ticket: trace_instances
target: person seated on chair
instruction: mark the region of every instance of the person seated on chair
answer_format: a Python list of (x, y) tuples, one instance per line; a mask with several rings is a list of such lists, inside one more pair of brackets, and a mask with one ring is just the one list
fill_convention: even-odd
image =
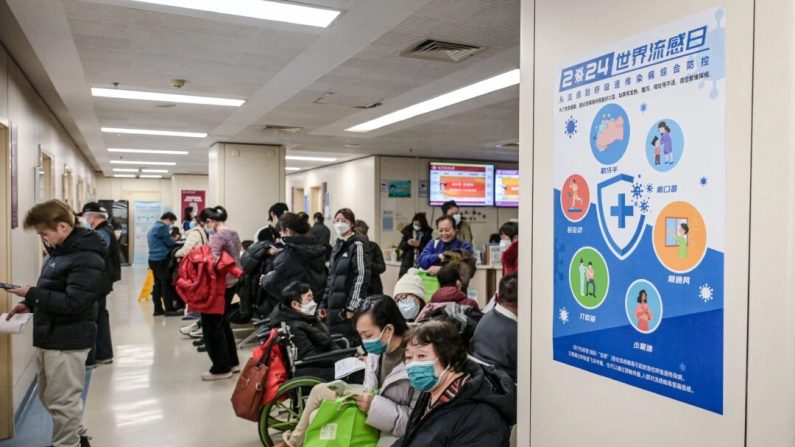
[(297, 349), (297, 359), (303, 359), (307, 357), (322, 354), (330, 351), (335, 348), (332, 338), (326, 326), (316, 317), (317, 304), (314, 300), (312, 289), (308, 284), (297, 281), (293, 281), (282, 290), (282, 301), (274, 310), (271, 316), (271, 326), (278, 328), (283, 321), (288, 327), (292, 336), (292, 341)]
[(431, 303), (440, 303), (453, 302), (465, 306), (469, 306), (479, 311), (479, 306), (476, 300), (471, 299), (461, 290), (462, 286), (459, 271), (450, 264), (441, 268), (437, 276), (440, 287), (432, 296)]
[[(390, 446), (405, 433), (406, 425), (411, 410), (420, 392), (411, 388), (404, 363), (403, 335), (408, 331), (408, 326), (397, 305), (391, 297), (383, 295), (375, 295), (361, 302), (353, 318), (355, 326), (363, 341), (364, 348), (368, 351), (365, 370), (364, 392), (355, 397), (358, 407), (367, 415), (366, 424), (381, 431), (378, 447)], [(313, 416), (313, 412), (318, 409), (323, 401), (336, 400), (339, 396), (324, 383), (313, 388), (305, 405), (303, 413), (295, 429), (291, 432), (285, 432), (282, 443), (276, 447), (298, 447), (303, 445), (305, 435)]]
[(518, 301), (518, 273), (514, 272), (500, 279), (498, 301), (493, 311), (484, 315), (475, 329), (474, 336), (471, 342), (471, 350), (473, 357), (504, 370), (516, 381), (517, 377), (517, 365)]

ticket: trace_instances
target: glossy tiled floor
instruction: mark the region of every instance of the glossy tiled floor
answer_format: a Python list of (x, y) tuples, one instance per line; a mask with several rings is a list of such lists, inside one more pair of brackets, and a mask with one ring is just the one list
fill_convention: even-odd
[[(143, 268), (124, 268), (122, 281), (116, 284), (115, 291), (109, 301), (115, 360), (112, 365), (98, 367), (93, 373), (84, 416), (84, 423), (93, 439), (92, 445), (99, 447), (112, 446), (132, 447), (143, 446), (260, 446), (256, 424), (235, 417), (229, 402), (236, 379), (209, 383), (200, 381), (200, 373), (209, 369), (210, 363), (206, 354), (197, 353), (187, 338), (178, 333), (178, 329), (186, 323), (179, 318), (153, 317), (151, 301), (138, 303), (137, 299), (147, 271)], [(239, 353), (242, 363), (250, 354), (250, 350)]]

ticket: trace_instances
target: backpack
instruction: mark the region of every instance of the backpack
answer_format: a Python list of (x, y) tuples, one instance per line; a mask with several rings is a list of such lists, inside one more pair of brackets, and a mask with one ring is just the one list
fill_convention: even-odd
[(262, 264), (264, 263), (268, 256), (268, 252), (272, 245), (271, 241), (260, 241), (253, 244), (242, 254), (240, 262), (241, 267), (246, 274), (253, 274), (259, 272)]

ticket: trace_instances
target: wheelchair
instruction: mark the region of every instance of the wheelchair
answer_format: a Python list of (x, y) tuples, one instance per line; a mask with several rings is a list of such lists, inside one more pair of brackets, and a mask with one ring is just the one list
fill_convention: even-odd
[[(263, 446), (268, 447), (273, 447), (275, 443), (271, 436), (272, 431), (282, 432), (294, 429), (303, 413), (305, 405), (313, 386), (333, 380), (334, 374), (334, 362), (346, 358), (363, 354), (358, 348), (351, 347), (349, 341), (341, 336), (333, 336), (335, 342), (340, 349), (334, 350), (323, 354), (297, 359), (297, 349), (292, 341), (292, 335), (288, 326), (283, 322), (278, 330), (276, 341), (282, 348), (283, 359), (288, 371), (289, 379), (282, 383), (278, 390), (276, 398), (269, 402), (262, 408), (258, 425), (259, 436)], [(361, 383), (364, 375), (354, 375), (345, 379), (351, 383)]]

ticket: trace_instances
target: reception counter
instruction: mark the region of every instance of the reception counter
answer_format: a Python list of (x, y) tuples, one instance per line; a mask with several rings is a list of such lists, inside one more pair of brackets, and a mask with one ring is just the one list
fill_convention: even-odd
[[(476, 274), (471, 280), (469, 287), (470, 296), (476, 293), (475, 297), (482, 309), (491, 298), (497, 292), (499, 281), (502, 276), (502, 268), (488, 265), (478, 265)], [(381, 276), (385, 294), (392, 296), (395, 285), (398, 279), (400, 268), (400, 262), (386, 261), (386, 270)], [(431, 297), (425, 297), (429, 301)]]

